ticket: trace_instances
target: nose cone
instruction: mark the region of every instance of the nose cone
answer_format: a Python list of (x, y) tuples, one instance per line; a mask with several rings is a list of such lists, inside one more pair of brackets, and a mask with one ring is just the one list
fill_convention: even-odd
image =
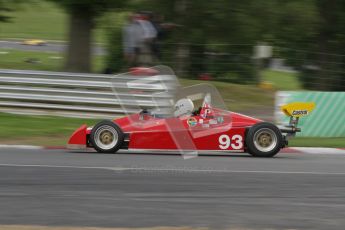
[(84, 124), (75, 131), (71, 136), (68, 142), (67, 148), (72, 149), (86, 148), (86, 144), (87, 138), (86, 139), (87, 133), (87, 125)]

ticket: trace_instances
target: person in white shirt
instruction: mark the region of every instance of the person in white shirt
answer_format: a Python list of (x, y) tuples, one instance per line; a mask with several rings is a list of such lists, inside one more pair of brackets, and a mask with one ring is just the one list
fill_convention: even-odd
[(130, 15), (128, 19), (128, 24), (127, 24), (123, 27), (122, 34), (123, 50), (124, 56), (126, 61), (130, 68), (131, 67), (136, 66), (138, 63), (138, 57), (140, 53), (140, 48), (143, 38), (143, 34), (144, 34), (142, 26), (139, 23), (136, 19), (137, 15)]

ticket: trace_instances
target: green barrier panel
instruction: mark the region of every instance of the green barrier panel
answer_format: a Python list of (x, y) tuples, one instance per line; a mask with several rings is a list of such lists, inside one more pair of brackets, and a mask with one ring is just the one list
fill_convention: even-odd
[(345, 137), (345, 92), (326, 92), (304, 91), (281, 91), (276, 93), (276, 101), (275, 116), (278, 124), (288, 124), (289, 118), (281, 112), (280, 107), (285, 104), (293, 102), (315, 102), (316, 106), (310, 115), (307, 116), (300, 119), (298, 127), (302, 128), (302, 132), (297, 134), (297, 136), (310, 137)]

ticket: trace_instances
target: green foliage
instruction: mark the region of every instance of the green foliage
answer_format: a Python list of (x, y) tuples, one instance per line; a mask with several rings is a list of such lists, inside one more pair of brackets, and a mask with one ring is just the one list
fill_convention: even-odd
[(325, 0), (313, 0), (297, 1), (289, 1), (283, 5), (284, 10), (281, 15), (280, 20), (280, 26), (281, 30), (276, 30), (276, 40), (273, 44), (289, 48), (278, 48), (279, 56), (286, 58), (289, 64), (294, 66), (301, 71), (300, 78), (304, 87), (308, 89), (317, 90), (345, 90), (345, 68), (344, 64), (345, 46), (344, 40), (345, 34), (345, 5), (344, 1), (336, 0), (329, 1)]
[(112, 29), (108, 34), (108, 53), (106, 61), (106, 69), (110, 72), (120, 72), (123, 68), (125, 64), (123, 58), (123, 53), (121, 43), (122, 45), (122, 37), (121, 30), (117, 29)]
[[(252, 57), (253, 47), (259, 41), (274, 45), (293, 48), (293, 50), (286, 50), (278, 49), (278, 56), (288, 57), (288, 63), (297, 66), (301, 66), (300, 57), (294, 50), (312, 47), (316, 45), (310, 42), (319, 27), (320, 19), (317, 5), (314, 0), (307, 0), (303, 1), (297, 0), (288, 1), (276, 0), (259, 1), (255, 0), (231, 1), (227, 0), (209, 1), (203, 1), (191, 0), (187, 1), (175, 0), (165, 1), (147, 0), (139, 2), (138, 9), (149, 8), (166, 16), (166, 20), (182, 25), (173, 31), (173, 37), (170, 42), (193, 44), (186, 48), (190, 54), (187, 61), (187, 71), (195, 75), (205, 72), (210, 72), (218, 78), (224, 78), (236, 82), (254, 82), (254, 72)], [(226, 46), (208, 45), (194, 45), (198, 44), (220, 44), (230, 44)], [(208, 55), (204, 53), (212, 53), (215, 55)]]
[[(173, 44), (164, 48), (164, 53), (169, 53), (163, 58), (163, 62), (168, 63), (177, 69), (180, 63), (184, 63), (184, 69), (180, 70), (187, 76), (192, 76), (196, 77), (200, 74), (207, 73), (211, 74), (217, 79), (223, 78), (224, 73), (233, 72), (233, 77), (228, 79), (234, 82), (250, 83), (254, 81), (254, 68), (251, 61), (253, 46), (261, 36), (262, 28), (257, 26), (255, 11), (257, 6), (262, 6), (253, 0), (237, 1), (220, 0), (216, 1), (205, 1), (191, 0), (187, 1), (177, 0), (159, 1), (153, 0), (139, 1), (137, 5), (137, 10), (147, 9), (165, 16), (165, 21), (174, 23), (180, 25), (173, 29), (168, 38), (164, 42)], [(188, 53), (188, 57), (182, 59), (178, 57), (177, 49), (183, 49)], [(212, 45), (214, 44), (231, 44), (226, 46)]]
[(110, 12), (106, 14), (99, 20), (99, 24), (102, 24), (103, 29), (105, 33), (105, 37), (107, 48), (107, 52), (105, 64), (105, 69), (111, 72), (117, 73), (122, 71), (125, 67), (125, 61), (123, 60), (122, 41), (122, 32), (121, 28), (128, 16), (128, 14), (125, 10), (124, 12)]
[[(171, 30), (163, 41), (163, 63), (171, 66), (175, 69), (179, 69), (179, 63), (184, 63), (181, 70), (184, 76), (195, 77), (203, 73), (210, 73), (214, 78), (234, 82), (249, 83), (254, 81), (254, 71), (252, 57), (253, 47), (258, 41), (275, 46), (274, 55), (286, 59), (286, 63), (301, 71), (300, 78), (305, 88), (320, 90), (345, 90), (345, 1), (339, 0), (267, 0), (263, 1), (251, 0), (236, 1), (232, 0), (203, 1), (197, 0), (132, 0), (128, 1), (120, 0), (45, 0), (58, 4), (69, 13), (78, 15), (82, 18), (86, 15), (92, 18), (95, 23), (109, 31), (106, 35), (110, 52), (107, 62), (107, 66), (119, 71), (122, 65), (121, 36), (122, 18), (116, 16), (110, 20), (103, 20), (106, 11), (112, 14), (121, 14), (116, 9), (126, 5), (127, 9), (133, 11), (148, 10), (165, 16), (164, 22), (175, 22), (178, 26)], [(40, 13), (41, 20), (29, 20), (30, 16), (17, 19), (29, 22), (22, 27), (14, 23), (11, 30), (7, 24), (1, 24), (1, 37), (35, 37), (64, 39), (66, 35), (61, 33), (64, 27), (57, 23), (51, 28), (52, 21), (47, 19), (44, 13)], [(7, 20), (9, 16), (16, 15), (12, 10), (17, 9), (17, 2), (29, 2), (22, 0), (0, 0), (0, 21)], [(37, 0), (30, 0), (28, 5), (35, 5), (36, 11), (44, 11), (39, 8), (42, 2)], [(187, 56), (183, 58), (178, 57), (181, 47), (187, 52)], [(97, 31), (97, 41), (101, 34)], [(35, 32), (40, 26), (42, 31)], [(57, 13), (56, 20), (60, 20)]]

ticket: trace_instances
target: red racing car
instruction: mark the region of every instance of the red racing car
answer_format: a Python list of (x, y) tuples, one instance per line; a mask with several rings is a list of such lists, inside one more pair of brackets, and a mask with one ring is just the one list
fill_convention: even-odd
[(90, 147), (102, 153), (114, 153), (121, 149), (140, 150), (180, 151), (182, 153), (195, 153), (202, 151), (247, 152), (256, 157), (272, 157), (288, 144), (288, 138), (301, 130), (297, 127), (298, 119), (302, 116), (309, 114), (314, 107), (314, 103), (293, 103), (282, 107), (284, 113), (290, 116), (290, 124), (284, 127), (280, 127), (264, 121), (238, 113), (227, 111), (218, 91), (214, 87), (207, 85), (198, 85), (185, 88), (176, 93), (170, 110), (164, 110), (155, 108), (151, 109), (144, 108), (142, 111), (112, 120), (104, 120), (92, 127), (82, 126), (76, 130), (70, 138), (68, 144), (70, 148)]

